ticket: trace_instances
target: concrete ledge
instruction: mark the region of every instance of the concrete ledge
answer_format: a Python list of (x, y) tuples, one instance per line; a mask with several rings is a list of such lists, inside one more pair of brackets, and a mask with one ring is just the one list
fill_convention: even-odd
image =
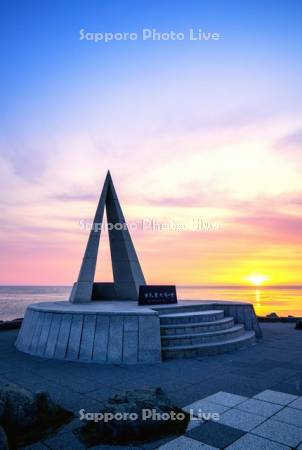
[(223, 309), (226, 316), (230, 316), (234, 318), (235, 323), (242, 324), (244, 325), (247, 331), (254, 331), (257, 338), (261, 338), (263, 337), (261, 329), (256, 315), (252, 304), (246, 303), (239, 304), (235, 304), (224, 302), (226, 303), (219, 303), (215, 304), (215, 309)]
[(119, 303), (116, 308), (115, 302), (110, 305), (76, 305), (66, 302), (33, 304), (28, 307), (15, 345), (18, 350), (36, 356), (61, 360), (116, 364), (156, 363), (161, 361), (160, 323), (158, 313), (147, 308), (139, 308), (134, 305), (128, 305), (128, 309)]
[(158, 315), (158, 313), (149, 307), (142, 307), (137, 305), (137, 302), (133, 301), (96, 301), (89, 303), (81, 303), (73, 304), (67, 301), (60, 301), (58, 302), (42, 302), (29, 305), (27, 309), (44, 312), (49, 312), (61, 314), (61, 313), (84, 314), (96, 314), (121, 315), (119, 314), (128, 315)]

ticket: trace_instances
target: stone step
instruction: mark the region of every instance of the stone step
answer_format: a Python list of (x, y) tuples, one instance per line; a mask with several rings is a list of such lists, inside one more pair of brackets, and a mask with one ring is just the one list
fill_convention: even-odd
[(176, 346), (172, 347), (162, 347), (162, 356), (163, 360), (185, 358), (192, 358), (200, 356), (213, 355), (229, 352), (235, 351), (240, 349), (245, 348), (253, 344), (255, 340), (255, 331), (246, 331), (241, 335), (232, 339), (224, 340), (220, 342), (213, 342), (202, 344)]
[(201, 322), (205, 322), (216, 321), (224, 318), (224, 310), (207, 310), (205, 311), (192, 312), (184, 313), (178, 313), (166, 314), (160, 315), (160, 325), (171, 324), (181, 324), (181, 323), (185, 324)]
[(166, 336), (162, 336), (161, 341), (164, 348), (168, 347), (172, 347), (185, 345), (189, 345), (202, 344), (210, 342), (219, 342), (235, 338), (243, 334), (245, 330), (243, 325), (236, 325), (229, 329), (211, 332), (202, 333), (198, 334), (189, 334)]
[(161, 336), (167, 336), (181, 334), (196, 334), (213, 331), (217, 331), (232, 328), (234, 325), (234, 317), (226, 317), (217, 321), (205, 322), (200, 322), (185, 324), (179, 324), (161, 325)]

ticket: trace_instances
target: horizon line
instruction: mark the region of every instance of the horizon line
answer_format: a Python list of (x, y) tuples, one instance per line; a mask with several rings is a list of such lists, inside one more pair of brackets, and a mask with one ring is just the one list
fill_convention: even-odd
[[(231, 288), (235, 289), (237, 288), (260, 289), (283, 289), (287, 288), (292, 289), (302, 289), (302, 284), (293, 284), (285, 285), (287, 284), (279, 285), (263, 285), (255, 286), (257, 285), (237, 284), (216, 284), (218, 285), (213, 284), (209, 285), (197, 284), (175, 284), (176, 287), (181, 288), (206, 289), (217, 288), (222, 289)], [(73, 284), (74, 283), (70, 284), (0, 284), (0, 287), (68, 287), (72, 288)], [(168, 283), (160, 283), (159, 286), (164, 285), (168, 285)], [(149, 283), (153, 285), (157, 283), (155, 283)], [(148, 285), (148, 283), (145, 284)]]

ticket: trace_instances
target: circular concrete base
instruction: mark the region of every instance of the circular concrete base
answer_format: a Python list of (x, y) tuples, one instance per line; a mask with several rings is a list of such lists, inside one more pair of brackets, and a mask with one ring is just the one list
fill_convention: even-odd
[(28, 306), (15, 346), (21, 351), (36, 356), (54, 359), (74, 361), (117, 364), (138, 363), (155, 363), (161, 360), (160, 326), (158, 312), (146, 307), (137, 306), (136, 302), (126, 301), (102, 301), (89, 304), (74, 304), (67, 302), (57, 302), (33, 304)]

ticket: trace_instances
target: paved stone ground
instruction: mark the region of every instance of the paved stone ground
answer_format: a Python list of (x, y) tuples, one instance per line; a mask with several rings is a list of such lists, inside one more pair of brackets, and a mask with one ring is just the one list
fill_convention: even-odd
[[(297, 429), (302, 431), (302, 423), (291, 410), (295, 396), (302, 396), (302, 332), (294, 330), (293, 324), (267, 323), (261, 325), (264, 335), (264, 339), (251, 348), (228, 354), (195, 359), (170, 361), (157, 365), (112, 366), (53, 361), (29, 356), (18, 352), (13, 345), (17, 335), (16, 331), (0, 332), (0, 384), (12, 382), (34, 391), (39, 390), (47, 390), (53, 399), (76, 414), (83, 408), (87, 411), (97, 412), (101, 401), (116, 393), (127, 389), (160, 386), (177, 405), (183, 407), (216, 394), (206, 401), (220, 406), (221, 420), (217, 423), (197, 424), (177, 444), (170, 439), (144, 445), (140, 447), (149, 450), (166, 445), (162, 449), (183, 448), (224, 448), (237, 442), (233, 450), (242, 448), (251, 449), (255, 448), (284, 449), (300, 445), (302, 441), (298, 444), (299, 433), (289, 442), (279, 437), (273, 447), (270, 440), (278, 433), (285, 436)], [(74, 420), (71, 424), (61, 429), (57, 434), (30, 448), (38, 450), (48, 448), (54, 449), (75, 450), (84, 448), (74, 436), (71, 430), (79, 425), (79, 420)], [(263, 392), (267, 390), (290, 394), (283, 406), (282, 411), (276, 410), (281, 394)], [(228, 433), (232, 435), (227, 443), (218, 439)], [(283, 413), (279, 422), (271, 416)], [(246, 433), (255, 428), (261, 429), (256, 434)], [(274, 423), (261, 423), (263, 416)], [(99, 445), (98, 449), (117, 448)], [(225, 405), (225, 397), (229, 398), (229, 404)], [(260, 439), (268, 439), (269, 445)], [(210, 437), (217, 436), (217, 442)], [(253, 401), (247, 399), (256, 396)], [(294, 430), (287, 428), (295, 426)]]

